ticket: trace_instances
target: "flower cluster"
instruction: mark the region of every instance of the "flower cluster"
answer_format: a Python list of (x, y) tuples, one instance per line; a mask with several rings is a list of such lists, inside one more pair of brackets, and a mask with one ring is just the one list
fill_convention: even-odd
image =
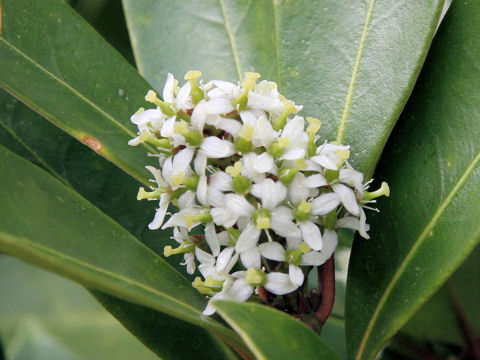
[[(178, 244), (178, 248), (164, 247), (165, 256), (182, 253), (188, 274), (193, 274), (197, 268), (202, 277), (197, 277), (193, 283), (194, 288), (213, 299), (245, 301), (262, 288), (272, 295), (285, 295), (303, 287), (306, 275), (312, 266), (320, 266), (331, 257), (338, 243), (337, 231), (341, 228), (355, 229), (366, 239), (369, 228), (363, 209), (377, 197), (390, 194), (385, 182), (378, 191), (367, 192), (369, 181), (365, 185), (363, 174), (353, 169), (348, 162), (349, 146), (324, 141), (318, 134), (322, 122), (315, 118), (295, 115), (302, 108), (280, 94), (275, 83), (265, 80), (258, 82), (259, 73), (247, 73), (241, 85), (215, 79), (205, 84), (199, 80), (201, 72), (191, 71), (185, 75), (186, 83), (180, 87), (172, 75), (168, 74), (161, 101), (152, 90), (144, 98), (157, 106), (147, 110), (142, 108), (130, 118), (138, 128), (138, 136), (128, 142), (134, 146), (144, 142), (154, 145), (158, 150), (159, 168), (147, 167), (154, 179), (150, 191), (140, 188), (137, 199), (159, 200), (159, 206), (149, 229), (173, 228), (173, 238)], [(179, 209), (165, 221), (169, 204), (174, 205)], [(215, 311), (209, 304), (203, 313), (209, 315)]]

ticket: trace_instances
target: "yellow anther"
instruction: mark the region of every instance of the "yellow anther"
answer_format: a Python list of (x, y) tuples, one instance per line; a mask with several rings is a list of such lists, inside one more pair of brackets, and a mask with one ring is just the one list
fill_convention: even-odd
[(346, 160), (350, 157), (350, 151), (348, 150), (339, 150), (335, 153), (337, 154), (339, 158), (339, 162), (338, 166), (340, 167), (344, 162)]
[(302, 170), (307, 168), (308, 166), (304, 160), (305, 159), (297, 159), (299, 160), (295, 160), (295, 166), (298, 170)]
[(182, 121), (180, 122), (176, 122), (174, 125), (174, 132), (178, 134), (184, 135), (189, 132), (188, 126), (186, 122)]
[(145, 98), (146, 101), (153, 103), (158, 105), (157, 102), (160, 101), (157, 96), (156, 92), (152, 90), (149, 90), (146, 95)]
[(256, 221), (256, 227), (259, 229), (269, 229), (271, 226), (271, 222), (269, 217), (258, 217)]
[(247, 124), (244, 124), (242, 128), (240, 132), (239, 131), (239, 136), (248, 141), (251, 141), (252, 138), (255, 130), (253, 127)]
[(216, 292), (216, 291), (206, 286), (205, 282), (202, 281), (200, 277), (196, 277), (194, 281), (192, 282), (192, 286), (198, 291), (202, 294), (209, 296), (213, 296)]
[(278, 140), (278, 144), (283, 148), (284, 148), (290, 145), (291, 143), (289, 139), (290, 138), (283, 137), (285, 138), (281, 138)]
[(191, 70), (186, 73), (184, 77), (185, 80), (191, 80), (196, 79), (202, 76), (202, 73), (200, 71), (196, 70)]
[(202, 75), (200, 71), (188, 71), (185, 75), (185, 80), (189, 80), (189, 81), (191, 85), (191, 96), (193, 104), (195, 105), (204, 98), (205, 95), (204, 92), (198, 85), (197, 79)]
[(182, 184), (184, 180), (185, 176), (184, 172), (179, 172), (173, 175), (172, 176), (172, 185), (175, 189), (176, 188)]
[(245, 78), (242, 84), (242, 85), (245, 89), (254, 90), (254, 89), (256, 85), (256, 80), (262, 76), (258, 73), (252, 72), (246, 72), (245, 74)]
[(381, 196), (384, 196), (389, 197), (390, 193), (390, 190), (388, 185), (386, 182), (382, 182), (380, 189), (377, 190), (372, 192), (365, 191), (364, 195), (362, 200), (371, 200)]
[(240, 161), (236, 161), (238, 162), (235, 162), (234, 166), (228, 166), (225, 171), (230, 175), (233, 177), (235, 177), (241, 173), (242, 169), (242, 162)]
[(158, 198), (162, 193), (163, 192), (159, 189), (155, 190), (151, 192), (147, 192), (143, 187), (140, 187), (137, 196), (137, 200), (141, 200), (154, 198)]
[(195, 218), (191, 213), (187, 213), (185, 217), (185, 219), (186, 227), (189, 228), (195, 223)]
[(151, 90), (149, 90), (146, 95), (145, 98), (146, 101), (153, 103), (159, 107), (162, 111), (162, 112), (168, 116), (171, 116), (175, 114), (174, 110), (171, 106), (173, 105), (169, 103), (167, 103), (159, 99), (155, 91)]
[(317, 132), (318, 132), (320, 128), (322, 123), (321, 122), (319, 119), (311, 117), (307, 117), (306, 119), (309, 124), (306, 131), (309, 136), (315, 136)]
[(305, 254), (311, 251), (312, 249), (304, 242), (303, 242), (299, 245), (298, 250), (299, 250), (304, 254)]
[(299, 210), (305, 213), (310, 213), (312, 206), (312, 204), (305, 201), (302, 201), (298, 207), (296, 208)]
[(135, 113), (134, 115), (138, 115), (144, 112), (146, 110), (142, 107), (140, 107)]
[(169, 257), (169, 256), (173, 255), (173, 248), (170, 246), (165, 246), (164, 249), (164, 255), (165, 257)]
[(174, 95), (177, 96), (179, 91), (178, 80), (176, 79), (174, 79), (174, 83), (173, 90)]
[(284, 111), (286, 114), (288, 111), (288, 115), (293, 113), (297, 113), (298, 110), (297, 109), (294, 102), (290, 100), (286, 99), (282, 101), (284, 105), (285, 106)]
[(214, 289), (218, 289), (219, 291), (222, 287), (224, 282), (224, 280), (217, 280), (213, 278), (214, 277), (210, 275), (206, 277), (204, 284), (204, 286)]

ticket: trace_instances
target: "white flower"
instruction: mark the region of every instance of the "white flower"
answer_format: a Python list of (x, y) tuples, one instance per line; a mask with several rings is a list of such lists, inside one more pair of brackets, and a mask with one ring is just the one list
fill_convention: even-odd
[[(244, 81), (237, 84), (214, 79), (205, 85), (199, 80), (200, 72), (192, 71), (185, 75), (186, 82), (180, 89), (172, 74), (168, 74), (161, 101), (152, 90), (144, 98), (157, 106), (153, 109), (141, 109), (130, 118), (138, 130), (137, 136), (128, 142), (133, 146), (147, 142), (157, 148), (159, 152), (149, 155), (158, 158), (160, 169), (147, 167), (154, 179), (148, 191), (141, 187), (136, 198), (158, 201), (158, 208), (149, 229), (173, 227), (178, 248), (164, 247), (164, 256), (182, 255), (188, 274), (194, 273), (197, 261), (200, 274), (192, 284), (199, 292), (211, 298), (203, 313), (210, 315), (215, 312), (211, 301), (220, 300), (245, 301), (255, 294), (264, 297), (263, 289), (269, 292), (268, 298), (293, 293), (306, 282), (305, 276), (310, 267), (321, 266), (333, 255), (338, 243), (337, 229), (351, 228), (367, 239), (369, 227), (364, 210), (379, 196), (390, 194), (385, 182), (378, 191), (369, 192), (363, 176), (348, 163), (350, 152), (348, 145), (325, 142), (318, 147), (320, 120), (307, 117), (308, 127), (303, 117), (295, 115), (302, 108), (280, 94), (275, 83), (264, 80), (258, 83), (259, 73), (247, 73)], [(170, 202), (179, 210), (165, 220)], [(276, 306), (282, 303), (282, 298), (275, 298)], [(195, 235), (188, 233), (195, 227)]]
[(200, 147), (204, 151), (208, 158), (213, 158), (217, 159), (220, 158), (224, 158), (233, 155), (235, 152), (233, 144), (229, 141), (220, 139), (214, 136), (211, 136), (204, 139)]

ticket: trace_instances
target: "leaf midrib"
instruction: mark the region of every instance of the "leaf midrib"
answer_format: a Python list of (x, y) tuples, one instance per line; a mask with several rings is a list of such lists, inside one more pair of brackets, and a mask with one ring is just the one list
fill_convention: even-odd
[[(132, 138), (136, 136), (134, 132), (130, 130), (108, 113), (72, 86), (45, 68), (40, 64), (30, 57), (24, 52), (20, 49), (16, 47), (2, 36), (1, 35), (0, 40), (6, 45), (44, 73), (44, 74), (72, 92), (80, 99), (98, 112)], [(142, 142), (142, 146), (146, 148), (149, 151), (153, 152), (156, 150), (154, 148)]]
[[(91, 264), (85, 262), (31, 241), (27, 239), (0, 231), (0, 237), (4, 239), (2, 243), (22, 250), (22, 255), (32, 255), (53, 266), (61, 266), (65, 262), (73, 264), (87, 270), (87, 275), (83, 276), (83, 281), (93, 284), (97, 284), (98, 276), (92, 276), (95, 274), (101, 274), (106, 277), (142, 290), (148, 294), (171, 301), (199, 315), (198, 319), (191, 317), (190, 322), (196, 325), (203, 326), (207, 326), (211, 329), (220, 333), (224, 334), (229, 332), (229, 330), (205, 317), (195, 308), (188, 304), (181, 302), (174, 298), (160, 291), (143, 284), (137, 281), (114, 273)], [(114, 282), (114, 283), (109, 282), (112, 289), (125, 296), (131, 298), (130, 293), (124, 291), (123, 287)], [(169, 310), (169, 314), (174, 316), (170, 309), (164, 309), (160, 306), (156, 306), (163, 312)], [(176, 317), (185, 320), (177, 315)]]
[(369, 28), (372, 12), (373, 14), (373, 8), (375, 4), (375, 0), (371, 0), (367, 12), (363, 29), (354, 65), (353, 67), (344, 107), (342, 115), (338, 128), (336, 142), (342, 143), (345, 132), (347, 120), (350, 113), (352, 102), (353, 94), (355, 89), (356, 81), (360, 64), (363, 54), (364, 44), (365, 44)]
[(427, 237), (429, 233), (433, 230), (442, 214), (468, 179), (468, 178), (480, 161), (480, 152), (479, 152), (456, 183), (450, 192), (438, 208), (426, 225), (423, 232), (421, 233), (393, 276), (391, 281), (379, 301), (365, 331), (357, 353), (356, 359), (361, 359), (374, 325), (378, 319), (381, 311), (389, 297), (394, 287), (407, 268), (409, 263), (416, 253), (417, 249), (420, 247)]
[(242, 71), (238, 55), (235, 39), (231, 30), (226, 11), (224, 0), (219, 0), (219, 2), (222, 14), (224, 21), (224, 25), (231, 47), (235, 67), (237, 74), (238, 80), (241, 81), (242, 77)]

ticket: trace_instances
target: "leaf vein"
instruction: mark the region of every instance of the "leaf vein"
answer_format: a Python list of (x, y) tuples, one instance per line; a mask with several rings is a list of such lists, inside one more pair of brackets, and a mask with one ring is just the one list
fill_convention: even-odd
[(380, 314), (380, 312), (390, 295), (394, 286), (405, 271), (408, 265), (418, 249), (436, 225), (442, 214), (465, 183), (480, 161), (480, 152), (479, 152), (456, 183), (450, 192), (438, 208), (424, 229), (424, 230), (419, 236), (399, 267), (378, 303), (365, 332), (359, 347), (356, 358), (360, 359), (365, 349), (366, 343)]
[(368, 8), (364, 25), (358, 49), (357, 54), (353, 68), (345, 103), (344, 108), (338, 130), (336, 142), (342, 143), (345, 131), (346, 124), (350, 113), (353, 95), (355, 89), (356, 81), (361, 60), (363, 55), (363, 51), (367, 36), (369, 28), (375, 0), (371, 0)]
[[(97, 105), (76, 89), (66, 82), (45, 68), (37, 62), (4, 38), (5, 37), (0, 37), (0, 41), (2, 41), (9, 47), (35, 66), (48, 76), (72, 92), (77, 96), (83, 101), (89, 105), (117, 126), (127, 134), (133, 137), (137, 136), (135, 133), (127, 128), (111, 115)], [(153, 147), (143, 144), (141, 145), (145, 147), (150, 151), (154, 151)]]
[(219, 2), (224, 20), (224, 24), (231, 47), (233, 57), (236, 70), (238, 79), (240, 82), (242, 78), (242, 72), (237, 50), (236, 45), (235, 39), (231, 30), (226, 11), (225, 7), (224, 0), (219, 0)]

